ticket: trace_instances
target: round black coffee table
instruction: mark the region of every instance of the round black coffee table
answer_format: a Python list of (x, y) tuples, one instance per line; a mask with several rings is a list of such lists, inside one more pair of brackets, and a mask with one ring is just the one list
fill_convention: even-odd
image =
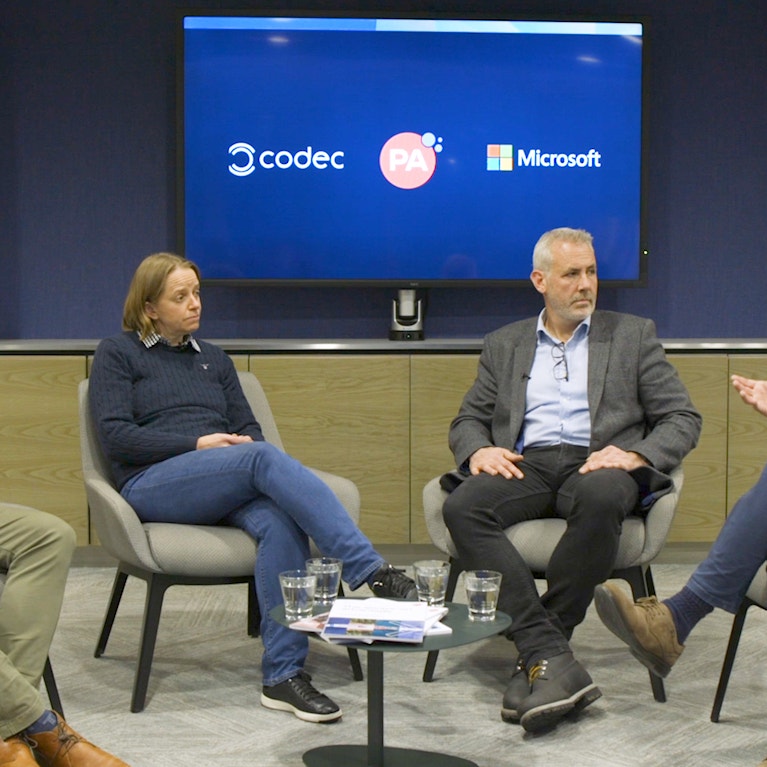
[[(449, 613), (441, 621), (452, 628), (452, 633), (425, 637), (421, 644), (379, 641), (370, 644), (356, 643), (342, 645), (367, 652), (368, 746), (344, 744), (318, 747), (304, 753), (303, 760), (307, 767), (412, 767), (478, 767), (475, 762), (445, 754), (412, 749), (384, 747), (383, 655), (388, 652), (397, 653), (438, 651), (472, 643), (502, 633), (511, 623), (511, 619), (507, 614), (497, 611), (495, 620), (490, 622), (469, 621), (467, 605), (448, 602)], [(283, 606), (278, 606), (271, 611), (271, 616), (284, 625), (290, 624), (285, 620)]]

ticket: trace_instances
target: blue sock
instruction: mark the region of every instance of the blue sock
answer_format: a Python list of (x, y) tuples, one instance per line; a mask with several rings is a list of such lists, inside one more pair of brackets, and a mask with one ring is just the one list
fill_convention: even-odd
[(56, 727), (58, 721), (55, 713), (50, 710), (46, 710), (38, 719), (25, 729), (25, 732), (30, 735), (42, 732), (46, 732), (52, 730)]
[(715, 608), (700, 598), (691, 590), (686, 585), (681, 591), (663, 602), (670, 610), (677, 632), (677, 641), (683, 645), (696, 624)]

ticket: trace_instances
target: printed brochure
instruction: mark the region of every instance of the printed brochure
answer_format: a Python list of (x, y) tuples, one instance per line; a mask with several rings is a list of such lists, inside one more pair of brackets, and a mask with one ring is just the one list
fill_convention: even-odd
[(329, 612), (291, 623), (291, 628), (318, 633), (329, 642), (337, 643), (385, 641), (397, 642), (420, 643), (425, 635), (451, 633), (451, 629), (439, 621), (449, 612), (447, 607), (428, 606), (425, 602), (408, 602), (373, 597), (366, 599), (337, 599)]

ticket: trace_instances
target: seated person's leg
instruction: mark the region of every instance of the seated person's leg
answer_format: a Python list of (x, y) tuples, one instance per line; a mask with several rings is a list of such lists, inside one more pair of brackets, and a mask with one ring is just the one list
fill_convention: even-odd
[(765, 469), (756, 485), (739, 499), (728, 516), (708, 555), (696, 569), (686, 585), (676, 594), (660, 603), (654, 596), (635, 603), (613, 582), (596, 587), (595, 600), (600, 618), (611, 631), (628, 645), (633, 655), (657, 675), (666, 676), (682, 652), (687, 638), (697, 623), (717, 606), (735, 614), (759, 567), (767, 560), (767, 469)]
[[(6, 740), (15, 735), (34, 722), (45, 712), (46, 708), (38, 691), (16, 668), (5, 653), (0, 652), (0, 739)], [(25, 748), (18, 748), (19, 752), (24, 752)], [(0, 630), (5, 635), (1, 623)]]
[[(253, 443), (257, 446), (250, 449), (250, 464), (255, 488), (272, 499), (315, 543), (323, 554), (342, 559), (345, 579), (353, 590), (368, 582), (376, 590), (375, 582), (385, 580), (378, 592), (379, 596), (387, 596), (416, 598), (414, 586), (409, 579), (400, 581), (395, 573), (389, 573), (386, 563), (352, 519), (330, 488), (312, 472), (283, 451), (265, 443)], [(390, 587), (395, 590), (390, 593), (382, 593)]]
[(217, 524), (233, 511), (262, 496), (268, 496), (315, 542), (324, 555), (336, 557), (344, 561), (344, 577), (353, 589), (368, 582), (378, 596), (416, 598), (415, 587), (411, 580), (389, 567), (350, 517), (330, 488), (302, 464), (269, 443), (253, 442), (217, 449), (187, 453), (154, 465), (125, 485), (121, 492), (143, 521), (157, 521), (199, 524)]
[(740, 498), (728, 515), (725, 522), (707, 556), (696, 569), (689, 581), (688, 586), (698, 597), (714, 607), (718, 607), (734, 614), (737, 610), (757, 570), (767, 559), (767, 467), (756, 484)]
[(553, 494), (544, 478), (536, 473), (533, 460), (525, 463), (525, 479), (508, 480), (498, 476), (480, 475), (468, 478), (448, 497), (443, 508), (443, 515), (459, 554), (460, 563), (465, 569), (480, 568), (496, 569), (503, 574), (498, 608), (512, 615), (513, 621), (509, 634), (516, 644), (519, 654), (503, 699), (502, 716), (508, 722), (519, 721), (527, 731), (535, 731), (551, 726), (574, 708), (583, 708), (600, 697), (601, 693), (582, 666), (573, 658), (568, 642), (558, 627), (553, 624), (540, 601), (532, 574), (520, 555), (504, 534), (505, 529), (514, 523), (551, 515)]
[[(5, 585), (0, 602), (0, 650), (8, 655), (10, 662), (34, 688), (39, 683), (59, 617), (69, 567), (76, 543), (74, 531), (65, 521), (41, 511), (0, 504), (0, 565), (7, 570)], [(30, 611), (30, 605), (35, 605), (35, 609)]]
[(265, 495), (227, 516), (226, 523), (241, 528), (257, 541), (258, 548), (255, 571), (256, 590), (262, 617), (261, 632), (264, 649), (262, 659), (263, 685), (261, 704), (268, 708), (289, 711), (304, 721), (317, 722), (333, 721), (343, 715), (340, 709), (330, 698), (320, 693), (312, 684), (303, 669), (308, 652), (308, 638), (305, 634), (282, 625), (270, 617), (270, 611), (283, 602), (278, 575), (284, 570), (303, 569), (309, 554), (308, 539), (294, 521)]
[(518, 552), (505, 535), (505, 529), (518, 522), (551, 515), (552, 491), (530, 471), (523, 480), (509, 480), (499, 475), (481, 474), (467, 478), (447, 498), (443, 507), (443, 517), (456, 547), (461, 565), (465, 570), (481, 568), (495, 570), (502, 574), (498, 608), (512, 616), (513, 622), (509, 633), (521, 655), (560, 652), (567, 648), (567, 643), (561, 633), (550, 625), (546, 612), (541, 606), (534, 580), (528, 567)]
[(283, 626), (270, 617), (270, 611), (283, 603), (278, 576), (280, 572), (293, 569), (303, 569), (310, 552), (308, 539), (296, 524), (268, 498), (261, 497), (229, 515), (224, 522), (246, 531), (258, 544), (255, 571), (256, 592), (261, 614), (261, 634), (264, 645), (262, 664), (264, 684), (269, 686), (277, 684), (294, 675), (302, 669), (308, 652), (308, 640), (306, 635)]
[(47, 763), (52, 763), (57, 754), (66, 753), (70, 764), (98, 764), (104, 767), (128, 767), (125, 763), (84, 739), (55, 713), (46, 709), (38, 690), (39, 683), (59, 616), (69, 566), (75, 545), (75, 533), (69, 525), (53, 515), (31, 509), (0, 504), (0, 565), (8, 571), (4, 588), (0, 598), (0, 763), (23, 767), (37, 767), (32, 745)]
[(613, 570), (623, 521), (636, 507), (638, 500), (638, 485), (627, 472), (617, 469), (602, 469), (582, 475), (574, 472), (563, 484), (557, 498), (556, 514), (567, 521), (566, 531), (552, 554), (546, 575), (548, 587), (541, 599), (544, 605), (566, 636), (571, 637), (574, 627), (581, 623), (593, 598), (595, 586), (605, 580)]

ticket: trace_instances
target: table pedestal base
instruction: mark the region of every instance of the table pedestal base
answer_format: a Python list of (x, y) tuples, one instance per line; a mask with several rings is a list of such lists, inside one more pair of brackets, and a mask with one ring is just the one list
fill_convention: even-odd
[[(451, 633), (424, 637), (423, 643), (415, 644), (392, 642), (377, 642), (372, 644), (354, 643), (354, 649), (367, 650), (367, 673), (368, 731), (367, 745), (329, 745), (312, 749), (304, 753), (303, 762), (308, 767), (479, 767), (475, 762), (456, 756), (420, 750), (384, 747), (384, 693), (383, 660), (385, 652), (428, 652), (460, 646), (501, 633), (511, 624), (511, 618), (506, 614), (497, 610), (495, 622), (475, 623), (469, 620), (466, 605), (447, 604), (449, 611), (444, 620), (451, 629)], [(283, 605), (272, 608), (270, 616), (283, 625), (290, 625), (284, 615)]]
[[(479, 767), (476, 763), (459, 757), (426, 751), (388, 747), (384, 747), (382, 767)], [(368, 767), (371, 763), (369, 759), (368, 747), (363, 745), (332, 745), (313, 749), (303, 754), (303, 763), (309, 767)]]

